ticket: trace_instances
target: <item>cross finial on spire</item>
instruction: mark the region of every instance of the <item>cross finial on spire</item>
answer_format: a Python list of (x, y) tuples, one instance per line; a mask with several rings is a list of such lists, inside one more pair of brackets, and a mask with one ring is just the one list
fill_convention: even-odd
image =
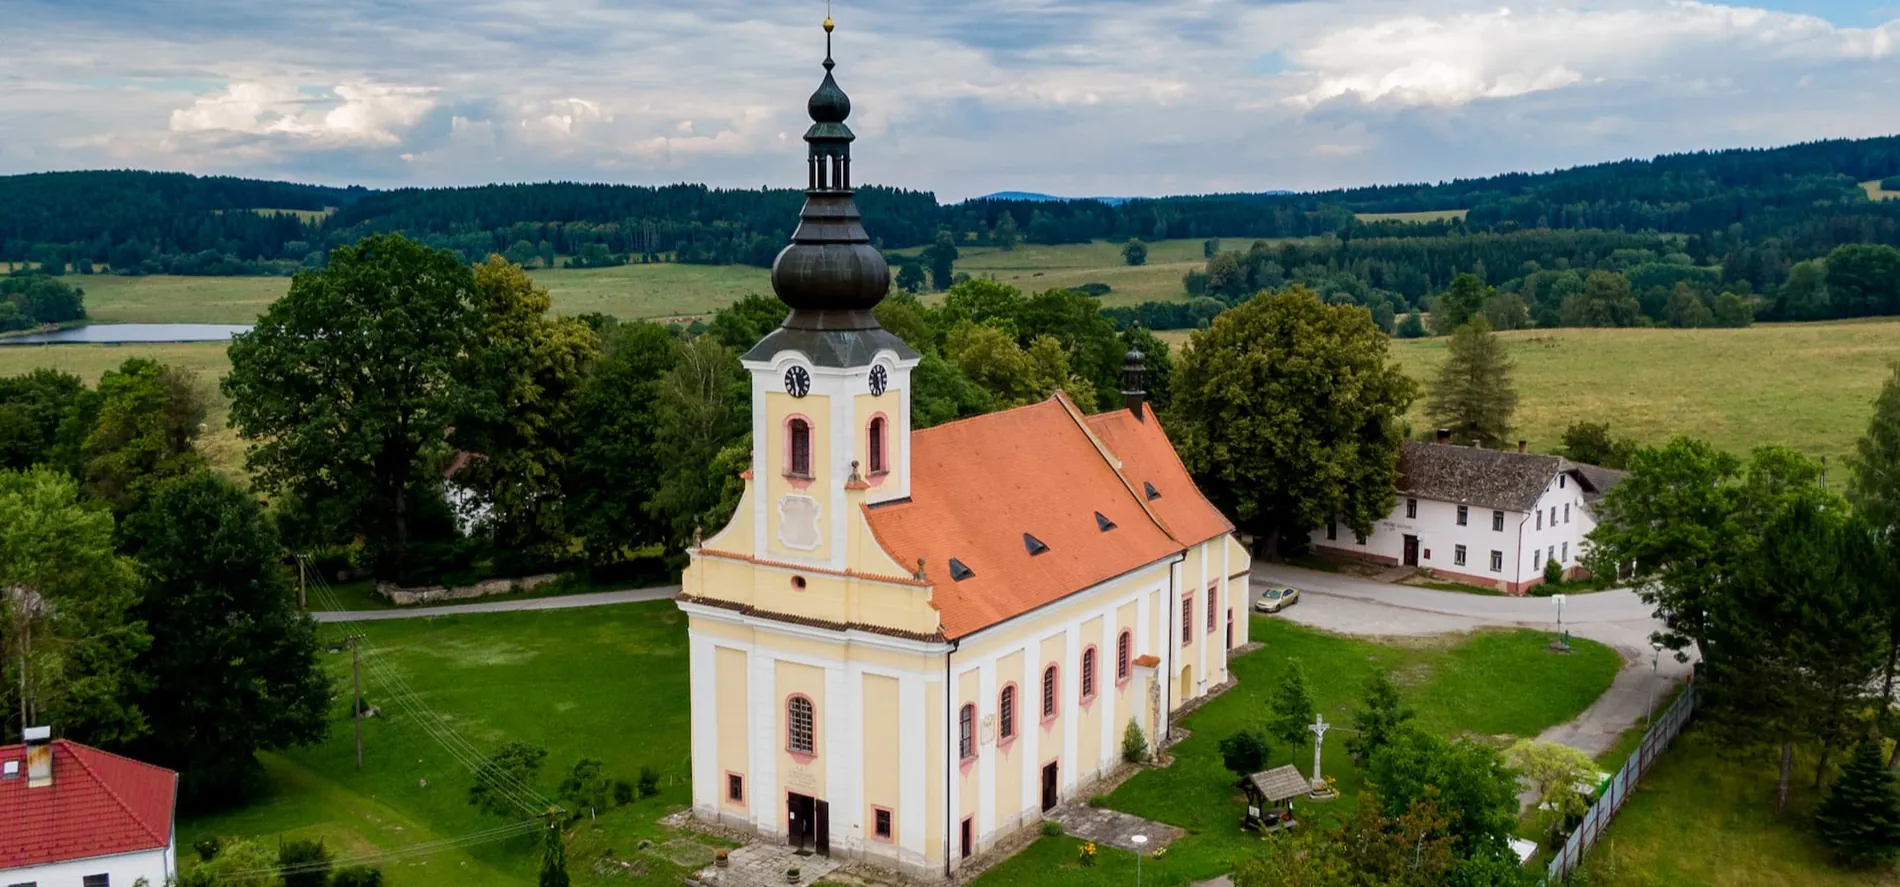
[(829, 72), (834, 66), (832, 59), (832, 41), (831, 36), (835, 26), (834, 22), (831, 16), (831, 2), (827, 0), (827, 14), (823, 24), (823, 28), (827, 36), (827, 53), (824, 66)]

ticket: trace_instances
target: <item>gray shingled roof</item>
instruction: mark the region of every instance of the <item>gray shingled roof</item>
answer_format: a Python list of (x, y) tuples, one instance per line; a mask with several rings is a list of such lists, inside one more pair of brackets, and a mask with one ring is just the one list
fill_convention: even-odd
[(785, 350), (796, 350), (805, 354), (817, 367), (854, 367), (868, 365), (880, 350), (889, 349), (901, 360), (913, 359), (920, 356), (898, 336), (880, 328), (861, 330), (833, 330), (821, 331), (780, 327), (769, 334), (743, 356), (743, 360), (768, 360)]
[(1593, 505), (1598, 502), (1615, 486), (1628, 476), (1628, 472), (1581, 463), (1567, 461), (1565, 466), (1583, 481), (1585, 493), (1584, 498), (1586, 503)]
[(1248, 782), (1270, 802), (1278, 802), (1308, 794), (1311, 790), (1310, 784), (1294, 765), (1284, 765), (1275, 769), (1254, 774), (1246, 778)]
[(1526, 512), (1532, 509), (1540, 495), (1565, 464), (1560, 457), (1432, 443), (1406, 442), (1401, 453), (1399, 490), (1407, 496), (1509, 511)]

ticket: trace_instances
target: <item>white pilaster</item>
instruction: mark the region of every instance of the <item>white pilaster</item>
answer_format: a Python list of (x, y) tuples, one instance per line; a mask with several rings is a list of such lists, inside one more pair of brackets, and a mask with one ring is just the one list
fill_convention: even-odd
[(1102, 615), (1102, 631), (1097, 653), (1098, 667), (1098, 700), (1097, 705), (1101, 706), (1098, 769), (1104, 773), (1113, 767), (1119, 745), (1115, 742), (1117, 723), (1116, 701), (1119, 691), (1116, 673), (1116, 646), (1118, 609), (1116, 600)]
[(855, 460), (863, 462), (859, 454), (862, 435), (854, 415), (854, 394), (864, 385), (863, 378), (869, 373), (867, 368), (856, 374), (828, 380), (827, 391), (830, 400), (831, 452), (831, 480), (827, 498), (830, 504), (828, 514), (830, 545), (830, 567), (841, 570), (848, 566), (846, 542), (850, 517), (847, 513), (845, 483), (850, 475), (850, 463)]
[[(1065, 629), (1063, 656), (1065, 664), (1058, 674), (1063, 675), (1062, 724), (1062, 753), (1058, 769), (1060, 790), (1065, 797), (1077, 784), (1078, 740), (1081, 715), (1081, 660), (1080, 625), (1072, 620)], [(1098, 691), (1099, 687), (1099, 656), (1098, 652)]]
[(826, 799), (829, 804), (829, 839), (834, 849), (856, 850), (864, 838), (862, 805), (859, 799), (862, 776), (863, 756), (861, 752), (863, 728), (859, 715), (861, 676), (852, 684), (852, 673), (834, 663), (825, 669), (825, 726), (824, 752), (828, 757), (826, 769)]
[(691, 709), (691, 732), (692, 800), (695, 812), (703, 818), (709, 819), (716, 816), (720, 805), (722, 788), (718, 764), (718, 749), (716, 653), (711, 639), (692, 631), (689, 635), (689, 690)]
[(751, 679), (748, 683), (749, 702), (753, 716), (751, 720), (751, 740), (748, 744), (750, 764), (749, 784), (750, 807), (755, 827), (765, 836), (781, 835), (779, 811), (784, 809), (785, 801), (781, 794), (776, 770), (781, 716), (776, 691), (775, 662), (771, 655), (755, 649), (749, 656)]
[[(979, 840), (985, 840), (994, 831), (996, 782), (995, 777), (1000, 735), (999, 711), (996, 707), (997, 694), (994, 656), (983, 658), (978, 670), (978, 698), (976, 702), (978, 722), (978, 791), (976, 801), (975, 830)], [(981, 725), (986, 718), (991, 720), (987, 729)]]
[[(1210, 686), (1214, 683), (1210, 669), (1213, 658), (1211, 649), (1216, 646), (1215, 633), (1206, 632), (1205, 612), (1210, 600), (1215, 601), (1214, 605), (1218, 608), (1218, 594), (1223, 581), (1217, 580), (1210, 586), (1207, 580), (1211, 573), (1207, 545), (1200, 545), (1199, 550), (1200, 573), (1195, 600), (1198, 611), (1191, 615), (1196, 625), (1197, 633), (1202, 635), (1197, 653), (1198, 663), (1195, 669), (1196, 688), (1187, 696), (1200, 696), (1200, 686)], [(1217, 618), (1216, 632), (1220, 631)]]
[(944, 690), (947, 701), (944, 746), (949, 763), (947, 768), (948, 782), (946, 793), (950, 815), (949, 826), (949, 845), (945, 848), (947, 856), (953, 861), (953, 865), (960, 863), (960, 824), (963, 818), (961, 792), (962, 777), (961, 750), (959, 746), (960, 712), (964, 702), (958, 695), (958, 689), (961, 685), (961, 673), (953, 672)]
[(1021, 653), (1024, 666), (1024, 673), (1019, 691), (1020, 703), (1024, 713), (1021, 719), (1018, 742), (1021, 748), (1022, 772), (1018, 797), (1010, 800), (1014, 809), (1025, 814), (1038, 809), (1039, 804), (1041, 753), (1038, 745), (1041, 733), (1041, 676), (1042, 666), (1039, 642), (1032, 638), (1026, 641)]

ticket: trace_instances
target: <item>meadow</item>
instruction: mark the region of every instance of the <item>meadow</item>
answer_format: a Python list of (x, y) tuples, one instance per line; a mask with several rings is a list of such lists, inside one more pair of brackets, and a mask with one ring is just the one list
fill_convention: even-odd
[[(1100, 299), (1105, 306), (1130, 306), (1149, 301), (1179, 301), (1187, 298), (1182, 279), (1188, 271), (1205, 268), (1204, 240), (1177, 239), (1149, 242), (1146, 265), (1128, 266), (1122, 255), (1123, 244), (1103, 241), (1053, 246), (1023, 243), (1011, 250), (980, 246), (960, 247), (955, 271), (980, 278), (991, 278), (1028, 292), (1077, 287), (1089, 283), (1108, 284), (1112, 290)], [(1252, 239), (1223, 239), (1222, 250), (1246, 249)], [(899, 255), (916, 254), (919, 250), (896, 251)]]
[(1384, 221), (1419, 222), (1428, 222), (1455, 219), (1462, 220), (1468, 216), (1468, 209), (1385, 213), (1356, 213), (1355, 218), (1359, 221), (1368, 223)]
[(1869, 198), (1876, 201), (1900, 199), (1900, 191), (1892, 191), (1883, 189), (1882, 184), (1883, 180), (1874, 180), (1861, 183), (1861, 187), (1865, 190)]
[[(1437, 734), (1502, 745), (1576, 716), (1609, 686), (1621, 662), (1615, 651), (1588, 641), (1568, 657), (1548, 653), (1549, 635), (1526, 630), (1486, 632), (1463, 636), (1385, 641), (1328, 635), (1275, 619), (1253, 618), (1249, 635), (1265, 648), (1230, 662), (1238, 685), (1179, 722), (1192, 736), (1171, 749), (1176, 761), (1166, 769), (1141, 771), (1101, 801), (1110, 808), (1183, 827), (1189, 832), (1162, 855), (1142, 862), (1142, 881), (1162, 887), (1189, 884), (1227, 874), (1235, 863), (1261, 850), (1262, 838), (1239, 827), (1245, 805), (1218, 753), (1218, 741), (1243, 727), (1264, 728), (1271, 694), (1288, 662), (1299, 661), (1320, 712), (1331, 722), (1349, 725), (1367, 679), (1377, 672), (1388, 672), (1400, 683), (1406, 704), (1418, 711), (1417, 725)], [(977, 887), (1085, 887), (1107, 883), (1134, 883), (1136, 863), (1128, 853), (1104, 848), (1093, 867), (1078, 865), (1079, 840), (1066, 837), (1041, 837), (1026, 850), (976, 879)], [(1323, 752), (1324, 774), (1337, 778), (1341, 798), (1330, 802), (1295, 801), (1295, 811), (1307, 827), (1336, 823), (1352, 815), (1365, 779), (1345, 752), (1343, 730), (1328, 733)], [(1273, 740), (1269, 767), (1291, 763), (1310, 773), (1312, 748)]]

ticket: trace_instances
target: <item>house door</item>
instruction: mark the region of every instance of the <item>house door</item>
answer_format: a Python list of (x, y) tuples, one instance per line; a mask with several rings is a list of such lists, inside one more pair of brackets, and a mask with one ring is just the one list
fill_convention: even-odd
[(1045, 812), (1054, 808), (1058, 802), (1058, 762), (1051, 762), (1043, 767), (1041, 785), (1041, 809)]
[(828, 827), (829, 823), (829, 806), (827, 801), (815, 801), (814, 830), (814, 846), (816, 854), (829, 857)]
[(809, 796), (788, 792), (787, 844), (802, 853), (812, 852), (816, 834), (816, 801)]
[(1403, 540), (1403, 566), (1417, 567), (1419, 563), (1419, 550), (1420, 546), (1418, 537), (1414, 535), (1404, 535)]
[(1232, 650), (1234, 646), (1233, 641), (1234, 617), (1233, 610), (1229, 609), (1226, 614), (1225, 641), (1225, 649)]

